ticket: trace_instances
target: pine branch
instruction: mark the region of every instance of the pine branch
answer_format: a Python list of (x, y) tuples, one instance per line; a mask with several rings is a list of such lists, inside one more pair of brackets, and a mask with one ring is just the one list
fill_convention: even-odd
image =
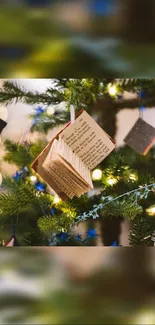
[(61, 203), (56, 205), (56, 211), (54, 215), (50, 214), (46, 216), (46, 213), (50, 213), (51, 209), (54, 207), (53, 198), (50, 194), (44, 193), (38, 193), (34, 186), (27, 181), (25, 183), (22, 179), (18, 182), (12, 179), (5, 178), (4, 183), (4, 191), (0, 195), (0, 213), (1, 221), (5, 222), (7, 220), (19, 216), (19, 224), (22, 223), (23, 225), (23, 221), (22, 217), (27, 213), (29, 216), (33, 215), (33, 221), (38, 222), (39, 229), (46, 234), (52, 232), (60, 232), (64, 228), (67, 232), (72, 225), (76, 214), (74, 210), (70, 204)]
[[(139, 108), (139, 98), (134, 98), (136, 99), (130, 99), (126, 100), (116, 101), (115, 102), (113, 105), (114, 105), (114, 109), (118, 110), (125, 109), (134, 109)], [(151, 95), (148, 99), (147, 97), (142, 100), (142, 105), (146, 107), (150, 108), (155, 106), (155, 94), (152, 98)]]
[(100, 213), (100, 215), (104, 217), (104, 218), (107, 217), (113, 216), (126, 218), (130, 220), (132, 220), (138, 215), (142, 213), (142, 207), (135, 202), (129, 201), (131, 200), (124, 199), (123, 201), (119, 201), (113, 202), (108, 205), (106, 205)]
[(155, 79), (136, 79), (132, 78), (134, 79), (119, 79), (117, 83), (120, 89), (122, 89), (122, 91), (135, 92), (133, 93), (143, 90), (150, 93), (154, 92), (155, 86)]
[(152, 234), (154, 230), (154, 226), (151, 220), (145, 216), (138, 216), (132, 221), (129, 237), (130, 245), (135, 246), (153, 246), (153, 241), (151, 240)]
[(36, 91), (35, 92), (27, 91), (22, 87), (21, 87), (15, 83), (10, 81), (5, 81), (3, 85), (3, 88), (0, 89), (0, 103), (3, 104), (7, 105), (14, 102), (22, 102), (31, 105), (38, 104), (42, 103), (48, 106), (52, 104), (57, 104), (63, 101), (63, 97), (59, 91), (52, 89), (51, 88), (50, 93), (48, 89), (46, 93), (40, 93)]
[(59, 233), (63, 231), (67, 232), (70, 231), (70, 228), (73, 222), (74, 217), (70, 214), (61, 214), (63, 215), (59, 216), (60, 219), (58, 223), (58, 217), (56, 216), (44, 216), (38, 219), (38, 226), (40, 230), (41, 231), (46, 234), (54, 232), (57, 233)]
[(36, 190), (29, 184), (21, 183), (18, 188), (17, 186), (10, 188), (8, 193), (3, 193), (3, 191), (0, 195), (0, 205), (1, 213), (5, 215), (12, 216), (16, 216), (21, 215), (23, 211), (24, 212), (28, 211), (29, 212), (38, 208), (38, 199), (36, 196)]
[(55, 116), (56, 115), (49, 115), (45, 114), (40, 117), (38, 117), (37, 122), (36, 124), (32, 126), (31, 131), (32, 132), (36, 131), (41, 132), (46, 134), (53, 128), (57, 126), (63, 125), (69, 122), (70, 120), (70, 112), (68, 111), (62, 111), (61, 113)]
[(24, 168), (25, 166), (29, 166), (40, 153), (44, 148), (46, 145), (45, 141), (38, 140), (34, 143), (27, 143), (21, 144), (10, 140), (6, 140), (4, 143), (6, 151), (6, 153), (4, 157), (3, 156), (4, 161), (5, 161), (11, 164), (15, 164), (20, 168)]

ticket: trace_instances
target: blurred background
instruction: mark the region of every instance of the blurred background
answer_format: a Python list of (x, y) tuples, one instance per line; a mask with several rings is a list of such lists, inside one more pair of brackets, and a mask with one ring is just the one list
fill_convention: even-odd
[(48, 249), (18, 249), (8, 250), (1, 249), (0, 254), (1, 263), (0, 278), (0, 324), (123, 324), (155, 324), (155, 313), (154, 308), (155, 298), (154, 294), (155, 288), (155, 252), (153, 248), (132, 249), (91, 247), (84, 248), (70, 247), (57, 247)]
[(154, 18), (155, 0), (85, 0), (81, 1), (43, 0), (1, 0), (0, 17), (1, 22), (0, 39), (0, 61), (1, 59), (0, 71), (1, 77), (9, 78), (14, 77), (32, 78), (71, 77), (69, 76), (84, 77), (100, 76), (109, 77), (153, 77), (155, 73), (154, 63), (155, 51), (154, 39), (155, 37), (155, 27)]

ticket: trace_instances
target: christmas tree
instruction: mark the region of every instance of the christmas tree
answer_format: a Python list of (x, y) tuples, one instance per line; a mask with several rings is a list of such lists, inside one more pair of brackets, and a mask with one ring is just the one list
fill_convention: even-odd
[[(40, 138), (34, 142), (28, 142), (25, 134), (20, 144), (10, 140), (4, 141), (5, 153), (3, 160), (17, 165), (17, 173), (11, 177), (4, 175), (0, 195), (0, 215), (2, 234), (6, 232), (12, 234), (11, 227), (15, 228), (21, 245), (39, 246), (50, 245), (95, 245), (98, 235), (96, 222), (99, 221), (103, 244), (111, 247), (115, 241), (117, 247), (120, 243), (120, 229), (122, 221), (128, 219), (131, 225), (131, 231), (129, 237), (131, 245), (153, 245), (151, 238), (155, 225), (153, 218), (149, 218), (145, 211), (154, 203), (155, 176), (154, 167), (154, 148), (150, 149), (147, 156), (142, 155), (127, 146), (118, 148), (105, 159), (92, 173), (95, 188), (94, 195), (85, 195), (79, 198), (68, 199), (65, 203), (52, 193), (48, 185), (32, 170), (31, 165), (47, 144), (47, 140)], [(76, 114), (83, 108), (93, 117), (97, 119), (99, 125), (114, 139), (117, 130), (116, 121), (116, 114), (124, 108), (133, 109), (155, 106), (155, 79), (129, 79), (121, 80), (96, 78), (94, 79), (67, 79), (51, 80), (51, 86), (43, 93), (24, 90), (17, 82), (5, 81), (0, 91), (0, 103), (4, 105), (21, 101), (34, 107), (34, 113), (31, 117), (32, 125), (29, 132), (36, 131), (40, 134), (46, 134), (52, 129), (59, 126), (63, 126), (70, 121), (70, 108), (74, 107)], [(86, 221), (88, 231), (84, 234), (75, 234), (76, 225)], [(125, 90), (135, 95), (130, 99), (126, 99), (124, 95)], [(145, 241), (144, 238), (150, 239)]]

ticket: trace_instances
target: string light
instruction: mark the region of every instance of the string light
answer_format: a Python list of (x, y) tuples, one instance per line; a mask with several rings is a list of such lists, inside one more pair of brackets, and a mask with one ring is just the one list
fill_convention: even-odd
[(113, 177), (109, 178), (107, 182), (108, 182), (108, 184), (112, 186), (117, 183), (117, 179), (115, 178), (111, 178)]
[(146, 208), (146, 212), (147, 212), (149, 216), (155, 216), (155, 205), (152, 206), (147, 209)]
[(116, 85), (114, 85), (110, 83), (108, 86), (108, 91), (111, 96), (115, 96), (117, 93), (117, 89)]
[(155, 324), (155, 312), (153, 311), (143, 311), (138, 315), (136, 316), (132, 323), (132, 320), (131, 323), (132, 324), (134, 323), (135, 325), (138, 324), (151, 324), (149, 325), (153, 324), (151, 325)]
[(47, 108), (47, 114), (49, 115), (53, 115), (55, 111), (54, 107), (52, 106), (51, 106)]
[(60, 202), (62, 200), (56, 195), (55, 194), (53, 202), (55, 203), (55, 204)]
[(101, 180), (102, 176), (102, 170), (98, 169), (95, 169), (92, 174), (92, 179), (95, 180)]
[(32, 184), (35, 184), (37, 180), (37, 177), (33, 175), (33, 176), (30, 177), (30, 182), (31, 180)]
[(137, 180), (137, 176), (134, 174), (130, 174), (129, 179), (133, 181), (136, 181)]

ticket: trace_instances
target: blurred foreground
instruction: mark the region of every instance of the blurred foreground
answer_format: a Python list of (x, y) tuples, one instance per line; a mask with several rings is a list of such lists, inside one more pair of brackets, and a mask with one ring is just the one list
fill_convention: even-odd
[(63, 248), (43, 249), (1, 249), (1, 268), (0, 289), (1, 293), (0, 304), (0, 323), (14, 324), (140, 324), (155, 324), (155, 313), (154, 309), (155, 299), (155, 250), (152, 248), (146, 249), (104, 248), (100, 247), (96, 248)]
[(0, 31), (0, 73), (2, 78), (20, 77), (31, 78), (71, 77), (69, 76), (82, 77), (102, 76), (107, 77), (154, 77), (155, 73), (154, 61), (155, 51), (155, 25), (154, 20), (155, 10), (155, 0), (86, 0), (80, 1), (28, 0), (6, 0), (1, 2), (0, 15), (1, 26), (3, 26)]

